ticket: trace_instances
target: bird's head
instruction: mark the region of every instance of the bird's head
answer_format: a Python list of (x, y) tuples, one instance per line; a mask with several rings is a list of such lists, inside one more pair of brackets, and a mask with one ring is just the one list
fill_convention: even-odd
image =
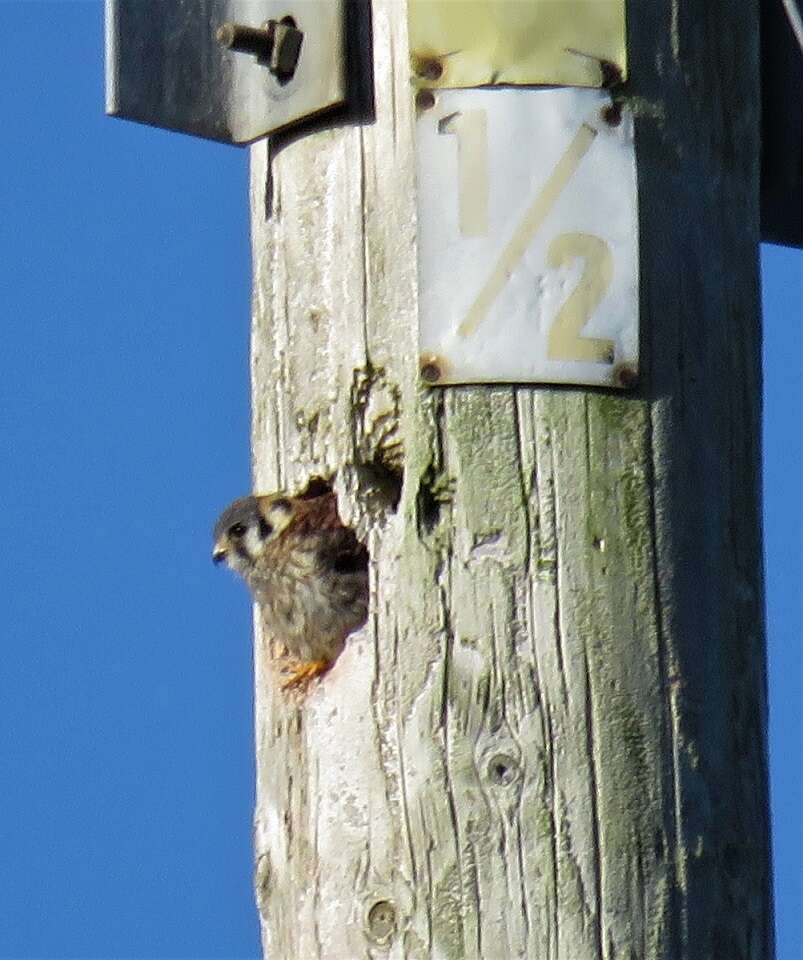
[(277, 538), (290, 522), (294, 513), (292, 501), (288, 497), (279, 494), (268, 496), (249, 496), (236, 500), (223, 511), (214, 528), (212, 558), (216, 564), (225, 560), (230, 567), (244, 576), (249, 574), (262, 557), (271, 542)]

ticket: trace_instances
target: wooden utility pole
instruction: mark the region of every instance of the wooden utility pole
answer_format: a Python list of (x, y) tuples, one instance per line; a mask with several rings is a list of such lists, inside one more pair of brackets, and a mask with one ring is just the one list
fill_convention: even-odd
[(760, 346), (758, 248), (759, 93), (757, 4), (714, 0), (661, 0), (629, 4), (629, 102), (636, 114), (641, 270), (641, 381), (634, 391), (514, 386), (423, 387), (418, 372), (414, 112), (404, 3), (373, 0), (374, 122), (334, 124), (284, 143), (252, 147), (255, 285), (253, 335), (253, 451), (255, 490), (302, 489), (313, 475), (333, 478), (344, 520), (354, 525), (371, 550), (371, 616), (332, 669), (302, 702), (279, 692), (260, 630), (256, 637), (256, 883), (266, 956), (273, 960), (374, 957), (566, 960), (769, 960), (772, 954), (759, 482)]

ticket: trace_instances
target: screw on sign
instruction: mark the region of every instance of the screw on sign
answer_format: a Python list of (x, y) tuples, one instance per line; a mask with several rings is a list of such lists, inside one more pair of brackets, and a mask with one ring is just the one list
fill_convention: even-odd
[(416, 95), (416, 106), (419, 111), (431, 109), (436, 104), (436, 97), (432, 90), (428, 89), (420, 89)]
[(433, 355), (425, 355), (421, 357), (420, 374), (421, 378), (426, 382), (432, 384), (436, 383), (443, 377), (443, 367), (441, 362), (437, 356)]
[(414, 59), (414, 69), (416, 74), (422, 79), (432, 81), (437, 81), (442, 77), (444, 69), (441, 61), (434, 57), (418, 57)]

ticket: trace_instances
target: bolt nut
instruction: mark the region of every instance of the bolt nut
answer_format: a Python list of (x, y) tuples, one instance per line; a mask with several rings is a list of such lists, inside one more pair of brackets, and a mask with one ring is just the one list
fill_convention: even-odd
[(276, 76), (280, 83), (287, 82), (292, 78), (298, 63), (303, 37), (303, 33), (297, 29), (291, 18), (287, 17), (275, 24), (273, 32), (273, 45), (268, 69)]

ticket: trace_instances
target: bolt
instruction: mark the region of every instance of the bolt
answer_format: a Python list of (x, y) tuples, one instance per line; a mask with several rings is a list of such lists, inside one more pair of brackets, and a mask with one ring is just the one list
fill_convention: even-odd
[(298, 62), (303, 35), (296, 27), (295, 23), (291, 17), (284, 17), (281, 21), (269, 20), (261, 27), (254, 27), (232, 22), (225, 22), (216, 30), (216, 39), (222, 46), (236, 52), (253, 54), (260, 64), (267, 67), (280, 83), (286, 83), (292, 78)]
[(267, 62), (270, 58), (273, 45), (272, 32), (266, 28), (257, 28), (237, 23), (225, 22), (216, 30), (216, 38), (219, 43), (226, 48), (236, 52), (249, 53), (257, 57), (260, 62)]
[(426, 358), (422, 364), (420, 370), (420, 375), (422, 379), (428, 383), (435, 383), (439, 381), (442, 375), (441, 367), (434, 359)]
[(270, 60), (269, 68), (281, 83), (286, 83), (292, 78), (298, 62), (303, 38), (303, 33), (297, 29), (291, 17), (284, 17), (281, 21), (275, 24), (273, 47)]
[(428, 89), (420, 89), (416, 95), (416, 106), (419, 111), (423, 111), (431, 109), (436, 104), (436, 98), (434, 93)]
[(611, 87), (622, 83), (622, 72), (620, 67), (615, 63), (611, 61), (577, 49), (568, 47), (564, 48), (566, 52), (586, 59), (596, 61), (599, 67), (601, 79), (601, 86), (605, 88)]
[(612, 103), (602, 109), (601, 114), (603, 120), (610, 126), (618, 126), (622, 120), (622, 111), (621, 104), (617, 103)]
[(608, 88), (622, 83), (622, 73), (620, 67), (611, 61), (602, 58), (599, 62), (603, 88)]
[(615, 384), (619, 386), (627, 389), (635, 387), (638, 382), (638, 371), (632, 365), (621, 363), (613, 370), (613, 376)]
[(416, 58), (415, 65), (415, 72), (420, 78), (432, 81), (437, 81), (443, 74), (443, 65), (439, 60), (433, 57), (427, 57), (425, 58)]

